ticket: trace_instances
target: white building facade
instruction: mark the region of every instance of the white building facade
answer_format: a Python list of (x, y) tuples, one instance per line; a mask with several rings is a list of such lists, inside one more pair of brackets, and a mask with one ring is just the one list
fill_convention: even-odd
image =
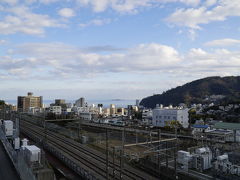
[(57, 115), (61, 115), (62, 114), (62, 110), (61, 106), (51, 106), (50, 105), (49, 112), (53, 113)]
[(188, 110), (187, 108), (183, 109), (179, 108), (165, 107), (160, 106), (162, 107), (157, 107), (154, 109), (153, 110), (152, 125), (155, 126), (160, 127), (164, 127), (168, 125), (172, 121), (178, 121), (184, 128), (188, 128), (189, 122), (189, 117)]
[(92, 119), (92, 115), (94, 115), (90, 112), (81, 112), (80, 111), (79, 116), (82, 120), (89, 121), (93, 120)]

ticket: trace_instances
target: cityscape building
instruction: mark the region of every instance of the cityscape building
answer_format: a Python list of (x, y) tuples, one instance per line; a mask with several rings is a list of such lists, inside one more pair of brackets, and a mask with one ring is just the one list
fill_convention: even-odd
[(79, 98), (79, 99), (75, 101), (75, 106), (80, 107), (84, 107), (85, 105), (85, 99), (86, 98), (83, 97)]
[(136, 105), (138, 108), (140, 104), (140, 100), (138, 99), (136, 99)]
[(189, 122), (188, 123), (189, 119), (188, 109), (186, 108), (173, 108), (172, 106), (166, 107), (161, 106), (157, 106), (153, 111), (152, 125), (154, 126), (161, 127), (169, 126), (171, 121), (178, 121), (184, 128), (188, 128)]
[(114, 104), (110, 104), (110, 115), (116, 114), (116, 108)]
[(33, 93), (32, 92), (28, 92), (27, 96), (18, 96), (17, 101), (17, 110), (20, 112), (28, 112), (30, 108), (42, 108), (43, 104), (42, 102), (43, 100), (42, 96), (33, 96)]
[(63, 104), (67, 104), (66, 103), (64, 99), (55, 99), (55, 105), (59, 106)]

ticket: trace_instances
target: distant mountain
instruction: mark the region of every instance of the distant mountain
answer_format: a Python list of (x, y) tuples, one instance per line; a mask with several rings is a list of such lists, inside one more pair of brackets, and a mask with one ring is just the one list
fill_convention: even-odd
[(158, 94), (144, 98), (139, 104), (145, 106), (143, 107), (154, 108), (158, 104), (162, 104), (166, 106), (171, 104), (175, 106), (179, 105), (181, 103), (191, 104), (194, 103), (203, 103), (209, 101), (215, 101), (220, 102), (233, 101), (240, 100), (240, 76), (236, 76), (222, 77), (214, 76), (216, 77), (209, 77), (193, 81), (182, 86), (179, 86), (162, 93), (163, 94)]

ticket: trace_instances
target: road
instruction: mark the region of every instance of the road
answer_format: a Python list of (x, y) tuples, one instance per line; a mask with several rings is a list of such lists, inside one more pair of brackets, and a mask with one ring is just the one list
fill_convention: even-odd
[(3, 146), (1, 140), (0, 142), (0, 180), (20, 180), (20, 179), (14, 167), (5, 150)]

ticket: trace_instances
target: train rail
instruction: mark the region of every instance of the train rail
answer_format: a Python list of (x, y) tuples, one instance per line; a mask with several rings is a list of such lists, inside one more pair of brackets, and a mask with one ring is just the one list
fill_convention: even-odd
[[(94, 174), (100, 179), (106, 179), (106, 158), (105, 154), (101, 153), (79, 143), (71, 139), (65, 137), (57, 133), (52, 132), (48, 130), (46, 131), (41, 127), (37, 126), (34, 124), (27, 121), (21, 120), (21, 129), (30, 134), (43, 140), (47, 136), (47, 143), (58, 149), (60, 152), (69, 156), (78, 164), (93, 174)], [(109, 156), (109, 165), (108, 169), (109, 175), (109, 179), (127, 179), (125, 180), (137, 179), (141, 180), (146, 179), (158, 179), (151, 176), (130, 166), (125, 164), (125, 167), (122, 171), (118, 160), (113, 164)], [(115, 170), (115, 173), (112, 171)]]

